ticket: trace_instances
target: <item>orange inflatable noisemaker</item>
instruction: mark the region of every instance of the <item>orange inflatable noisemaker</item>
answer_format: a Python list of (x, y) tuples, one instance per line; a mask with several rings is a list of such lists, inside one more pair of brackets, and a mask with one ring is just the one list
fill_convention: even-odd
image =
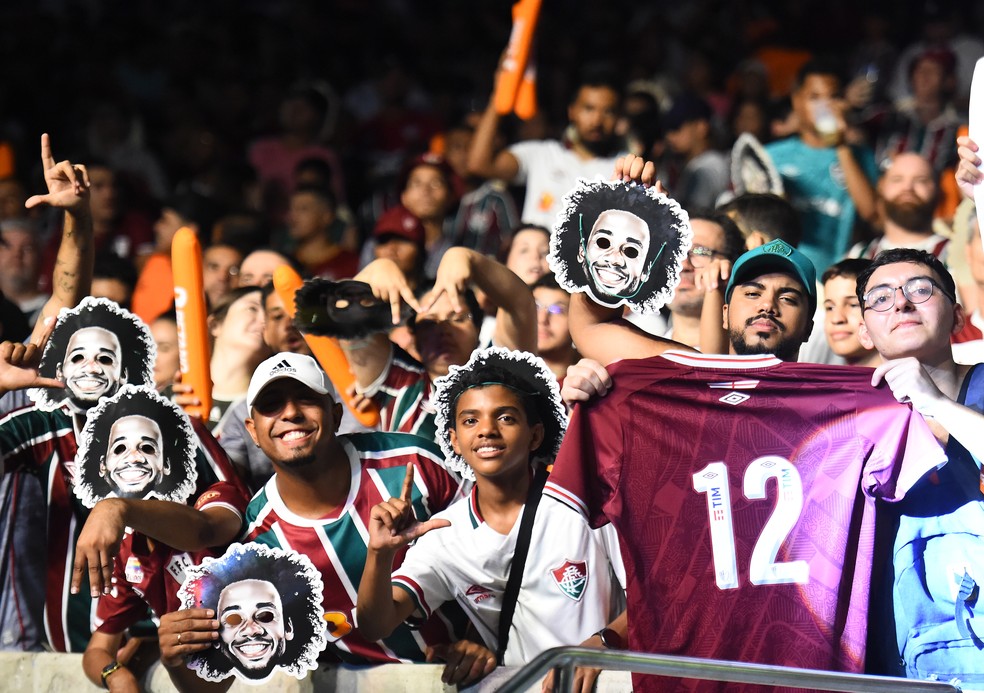
[[(535, 100), (530, 96), (535, 89), (531, 73), (527, 72), (532, 45), (542, 0), (520, 0), (513, 5), (513, 26), (493, 98), (496, 112), (503, 115), (514, 111), (526, 120), (535, 114)], [(517, 108), (517, 100), (522, 104)]]
[(209, 419), (212, 403), (212, 382), (210, 376), (210, 348), (207, 324), (207, 311), (203, 283), (201, 246), (195, 232), (187, 227), (181, 227), (175, 234), (171, 247), (173, 280), (181, 378), (182, 383), (192, 386), (192, 393), (201, 403), (197, 405), (188, 405), (183, 408), (191, 415), (197, 416), (205, 422)]
[[(347, 358), (337, 340), (330, 337), (304, 334), (303, 336), (314, 356), (325, 370), (341, 399), (360, 423), (371, 428), (378, 426), (380, 420), (378, 408), (374, 407), (367, 411), (357, 411), (347, 393), (356, 380), (349, 368)], [(282, 301), (289, 316), (293, 318), (296, 311), (294, 294), (304, 281), (290, 265), (282, 265), (275, 270), (273, 277), (274, 288)]]

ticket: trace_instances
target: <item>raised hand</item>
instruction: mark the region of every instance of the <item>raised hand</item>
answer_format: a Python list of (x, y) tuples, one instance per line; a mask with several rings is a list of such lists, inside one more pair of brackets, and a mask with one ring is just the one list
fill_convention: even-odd
[(29, 209), (44, 204), (75, 213), (87, 211), (89, 196), (89, 177), (84, 166), (73, 164), (66, 160), (56, 162), (52, 153), (49, 134), (45, 133), (41, 137), (41, 158), (45, 181), (48, 188), (48, 194), (30, 196), (24, 205)]
[(464, 304), (461, 296), (466, 290), (471, 282), (475, 266), (473, 260), (477, 252), (463, 247), (453, 247), (448, 249), (442, 259), (438, 268), (433, 288), (421, 302), (421, 312), (425, 313), (432, 309), (443, 293), (447, 295), (454, 313), (461, 313), (464, 309)]
[(401, 319), (401, 301), (406, 302), (410, 307), (419, 313), (420, 307), (403, 273), (395, 263), (387, 258), (380, 258), (372, 262), (355, 276), (355, 280), (364, 282), (370, 286), (374, 295), (381, 300), (391, 304), (393, 325), (399, 324)]
[(426, 533), (434, 529), (450, 526), (450, 521), (443, 519), (431, 519), (425, 522), (418, 522), (413, 512), (412, 499), (414, 468), (412, 463), (408, 463), (402, 491), (399, 498), (392, 498), (375, 506), (371, 511), (369, 527), (369, 548), (378, 551), (396, 551)]
[(119, 499), (104, 499), (96, 504), (90, 513), (78, 539), (71, 583), (71, 594), (77, 594), (80, 590), (83, 575), (87, 572), (89, 576), (90, 592), (91, 597), (97, 597), (101, 594), (107, 594), (111, 591), (114, 558), (118, 553), (125, 531), (125, 525), (122, 512), (123, 502)]
[(47, 318), (44, 330), (36, 343), (0, 342), (0, 395), (13, 390), (34, 387), (64, 388), (63, 382), (53, 378), (43, 377), (39, 374), (38, 367), (44, 348), (54, 328), (55, 318)]
[(646, 160), (639, 156), (631, 154), (626, 154), (616, 160), (615, 168), (613, 174), (613, 180), (618, 180), (624, 182), (635, 182), (647, 187), (655, 187), (658, 192), (662, 193), (666, 192), (659, 180), (656, 179), (656, 169), (654, 163)]
[(731, 273), (731, 263), (728, 259), (714, 258), (706, 266), (694, 271), (694, 282), (697, 289), (706, 293), (720, 289), (723, 290), (726, 285)]

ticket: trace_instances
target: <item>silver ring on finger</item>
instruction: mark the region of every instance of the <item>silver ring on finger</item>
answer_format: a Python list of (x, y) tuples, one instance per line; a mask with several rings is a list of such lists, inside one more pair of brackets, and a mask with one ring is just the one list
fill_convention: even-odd
[(180, 631), (177, 636), (177, 644), (180, 645), (182, 644), (182, 634)]

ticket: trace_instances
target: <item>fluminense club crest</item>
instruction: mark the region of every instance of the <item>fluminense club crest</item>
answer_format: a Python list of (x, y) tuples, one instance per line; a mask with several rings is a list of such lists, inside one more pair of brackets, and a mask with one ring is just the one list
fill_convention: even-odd
[(561, 591), (568, 597), (575, 601), (580, 601), (584, 593), (588, 578), (586, 561), (565, 561), (562, 565), (550, 570), (555, 582)]

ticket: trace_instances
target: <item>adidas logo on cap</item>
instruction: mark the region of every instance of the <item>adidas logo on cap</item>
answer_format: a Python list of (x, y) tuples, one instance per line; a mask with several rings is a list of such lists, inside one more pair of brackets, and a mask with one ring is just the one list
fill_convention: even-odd
[(280, 374), (295, 373), (298, 371), (293, 366), (285, 360), (282, 360), (269, 370), (268, 376), (272, 376)]
[(315, 359), (310, 356), (283, 352), (272, 356), (258, 366), (251, 379), (247, 392), (246, 403), (248, 409), (252, 409), (254, 400), (263, 388), (272, 381), (287, 378), (295, 380), (320, 394), (329, 394), (335, 399), (334, 388)]

